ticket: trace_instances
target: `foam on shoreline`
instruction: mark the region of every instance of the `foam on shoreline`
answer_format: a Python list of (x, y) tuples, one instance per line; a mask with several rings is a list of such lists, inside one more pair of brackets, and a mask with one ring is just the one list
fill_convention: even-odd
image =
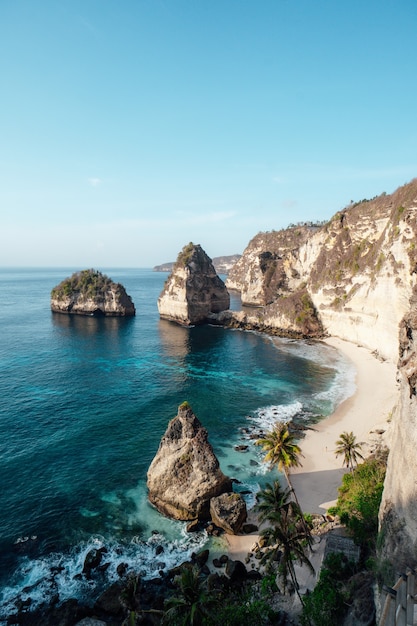
[[(302, 455), (302, 466), (291, 471), (291, 480), (303, 510), (312, 513), (324, 513), (335, 502), (342, 477), (346, 470), (342, 466), (342, 459), (335, 456), (335, 442), (343, 431), (353, 432), (358, 442), (364, 442), (363, 449), (365, 456), (371, 452), (372, 448), (383, 435), (381, 433), (389, 428), (389, 417), (398, 399), (398, 388), (396, 380), (396, 363), (378, 360), (369, 350), (346, 341), (333, 337), (326, 339), (326, 344), (332, 346), (352, 362), (356, 372), (354, 393), (341, 402), (331, 415), (314, 426), (314, 430), (309, 430), (300, 444)], [(242, 560), (259, 537), (255, 534), (247, 536), (227, 536), (229, 554), (231, 558)]]

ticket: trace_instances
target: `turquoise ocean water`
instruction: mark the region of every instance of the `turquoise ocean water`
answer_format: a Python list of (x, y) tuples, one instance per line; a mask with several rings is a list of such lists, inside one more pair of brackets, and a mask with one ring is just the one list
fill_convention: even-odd
[[(145, 269), (100, 269), (114, 280), (122, 283), (134, 301), (138, 315), (131, 319), (109, 319), (51, 314), (49, 297), (51, 289), (74, 269), (0, 269), (0, 621), (13, 611), (16, 598), (30, 599), (33, 607), (58, 595), (61, 601), (73, 596), (92, 601), (104, 586), (118, 578), (116, 567), (122, 562), (149, 577), (181, 561), (208, 542), (204, 532), (187, 535), (184, 524), (164, 519), (146, 502), (146, 473), (169, 420), (176, 415), (178, 404), (187, 400), (206, 429), (224, 472), (241, 482), (235, 489), (245, 491), (249, 507), (253, 504), (255, 491), (271, 478), (247, 431), (270, 427), (276, 419), (294, 419), (307, 423), (317, 415), (327, 415), (352, 392), (353, 370), (340, 354), (325, 344), (286, 340), (211, 326), (184, 328), (159, 319), (156, 302), (167, 274)], [(80, 576), (85, 556), (92, 546), (107, 547), (105, 571), (89, 582)], [(249, 444), (247, 453), (235, 450), (238, 444)], [(232, 295), (232, 308), (240, 308), (239, 299)], [(155, 546), (162, 544), (164, 553), (156, 557)]]

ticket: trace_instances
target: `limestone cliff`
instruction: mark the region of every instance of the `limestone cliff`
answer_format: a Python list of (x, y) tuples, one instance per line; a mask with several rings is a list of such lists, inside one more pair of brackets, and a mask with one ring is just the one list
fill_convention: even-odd
[(232, 491), (232, 481), (224, 475), (220, 469), (218, 461), (208, 440), (207, 432), (193, 413), (188, 404), (184, 403), (179, 407), (177, 416), (170, 421), (166, 431), (161, 440), (159, 448), (149, 468), (147, 477), (148, 495), (150, 501), (160, 512), (169, 517), (180, 520), (205, 519), (209, 517), (210, 499), (223, 493)]
[(98, 271), (92, 269), (74, 273), (51, 290), (51, 310), (58, 313), (101, 316), (135, 316), (135, 307), (130, 297), (121, 284), (113, 282), (110, 278)]
[(380, 514), (381, 537), (380, 544), (380, 556), (390, 561), (398, 571), (405, 571), (409, 567), (417, 567), (417, 490), (416, 486), (417, 444), (417, 287), (415, 287), (410, 302), (410, 310), (404, 318), (400, 326), (400, 354), (398, 374), (400, 385), (400, 399), (392, 418), (391, 429), (391, 444)]
[[(339, 212), (327, 223), (293, 226), (283, 231), (258, 234), (249, 244), (241, 257), (229, 274), (226, 285), (241, 292), (242, 304), (258, 308), (237, 313), (224, 314), (227, 323), (238, 324), (242, 317), (255, 328), (286, 333), (293, 328), (296, 332), (300, 306), (291, 313), (286, 302), (290, 294), (300, 301), (300, 293), (309, 294), (310, 303), (324, 332), (364, 346), (385, 359), (398, 363), (399, 401), (392, 417), (389, 440), (390, 451), (380, 516), (381, 525), (380, 556), (388, 560), (399, 571), (407, 567), (417, 566), (417, 490), (416, 486), (417, 464), (417, 178), (390, 195), (384, 193), (375, 198), (350, 205)], [(310, 335), (315, 332), (313, 323)]]
[(223, 282), (217, 274), (210, 259), (200, 245), (189, 243), (180, 253), (170, 275), (158, 300), (158, 309), (161, 317), (185, 325), (203, 324), (211, 313), (217, 313), (226, 309), (230, 306), (230, 296)]
[[(247, 319), (255, 328), (288, 332), (317, 335), (321, 326), (324, 332), (362, 345), (390, 360), (396, 360), (398, 352), (398, 325), (409, 307), (409, 301), (417, 277), (417, 178), (391, 195), (384, 194), (374, 199), (352, 204), (339, 212), (327, 223), (293, 226), (285, 230), (260, 233), (249, 243), (242, 256), (232, 269), (226, 282), (228, 288), (240, 291), (243, 305), (258, 307), (248, 314), (246, 310)], [(288, 312), (288, 299), (290, 295), (299, 304), (293, 307), (294, 313)], [(300, 325), (307, 318), (308, 325)]]

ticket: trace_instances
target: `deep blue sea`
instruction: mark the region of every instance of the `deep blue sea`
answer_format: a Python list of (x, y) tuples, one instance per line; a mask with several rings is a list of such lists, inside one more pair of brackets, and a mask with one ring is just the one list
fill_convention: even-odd
[[(147, 503), (146, 473), (168, 423), (182, 401), (188, 401), (207, 431), (224, 473), (240, 481), (237, 489), (251, 492), (246, 496), (249, 507), (253, 504), (255, 492), (271, 477), (250, 437), (250, 431), (271, 426), (276, 419), (308, 421), (329, 413), (352, 392), (352, 368), (336, 350), (323, 344), (273, 338), (259, 334), (208, 326), (187, 329), (158, 318), (157, 301), (167, 275), (147, 269), (100, 269), (112, 279), (123, 284), (136, 305), (137, 317), (128, 319), (69, 316), (50, 312), (50, 290), (75, 269), (0, 269), (0, 621), (14, 610), (15, 598), (30, 599), (33, 607), (58, 595), (61, 601), (73, 596), (93, 601), (103, 586), (118, 578), (116, 567), (122, 562), (149, 577), (179, 562), (207, 543), (205, 532), (187, 535), (184, 523), (166, 520)], [(92, 547), (107, 546), (106, 571), (89, 581), (80, 576), (85, 556)], [(236, 452), (235, 445), (249, 444), (248, 452)], [(240, 308), (239, 299), (232, 295), (232, 308)], [(164, 553), (156, 557), (155, 546), (163, 545)]]

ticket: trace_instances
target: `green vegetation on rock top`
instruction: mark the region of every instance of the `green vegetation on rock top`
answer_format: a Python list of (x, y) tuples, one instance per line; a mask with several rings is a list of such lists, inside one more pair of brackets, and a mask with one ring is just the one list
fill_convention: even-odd
[(93, 298), (99, 295), (103, 294), (115, 284), (109, 277), (94, 269), (89, 269), (74, 273), (71, 277), (64, 280), (58, 285), (51, 290), (51, 297), (58, 300), (81, 293), (87, 297)]

